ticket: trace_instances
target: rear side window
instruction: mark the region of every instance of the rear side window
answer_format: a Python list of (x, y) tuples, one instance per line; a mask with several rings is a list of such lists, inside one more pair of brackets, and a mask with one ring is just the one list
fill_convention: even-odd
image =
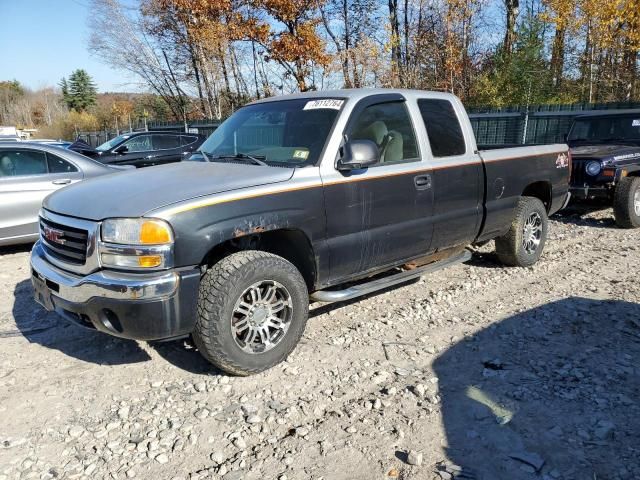
[(178, 148), (180, 147), (180, 139), (178, 135), (153, 135), (153, 150), (162, 150)]
[(48, 168), (50, 173), (63, 173), (76, 172), (78, 171), (76, 167), (67, 161), (57, 156), (50, 153), (47, 153)]
[(0, 177), (31, 175), (39, 175), (47, 173), (47, 164), (44, 152), (27, 150), (0, 150)]
[(422, 99), (418, 101), (419, 109), (426, 128), (432, 152), (434, 157), (446, 157), (450, 156), (461, 155), (466, 152), (466, 147), (461, 127), (457, 116), (451, 103), (447, 100), (435, 99)]

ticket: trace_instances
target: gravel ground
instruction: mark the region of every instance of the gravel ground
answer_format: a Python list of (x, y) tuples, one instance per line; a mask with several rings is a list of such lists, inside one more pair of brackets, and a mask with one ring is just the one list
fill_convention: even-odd
[(499, 479), (592, 480), (640, 478), (640, 287), (637, 280), (640, 232), (615, 229), (610, 209), (591, 213), (570, 213), (554, 217), (543, 260), (531, 269), (505, 269), (497, 264), (490, 244), (477, 251), (470, 263), (433, 274), (418, 282), (345, 305), (315, 306), (303, 340), (285, 364), (250, 378), (228, 378), (208, 366), (188, 342), (147, 344), (121, 340), (66, 324), (32, 302), (27, 247), (0, 251), (0, 478), (121, 478), (328, 479)]

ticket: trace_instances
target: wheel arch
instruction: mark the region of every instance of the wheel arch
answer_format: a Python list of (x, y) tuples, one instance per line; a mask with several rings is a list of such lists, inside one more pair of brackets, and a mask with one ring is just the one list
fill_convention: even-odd
[(547, 181), (538, 181), (528, 184), (524, 189), (521, 196), (524, 196), (538, 198), (544, 205), (546, 209), (547, 213), (551, 210), (552, 204), (552, 187), (551, 182)]
[(211, 247), (202, 260), (201, 265), (208, 269), (223, 258), (233, 253), (245, 250), (256, 250), (268, 252), (282, 257), (293, 264), (301, 272), (309, 291), (313, 291), (317, 281), (317, 264), (312, 244), (308, 236), (303, 230), (292, 228), (279, 228), (271, 230), (265, 230), (257, 228), (252, 231), (244, 232), (236, 230), (233, 237)]

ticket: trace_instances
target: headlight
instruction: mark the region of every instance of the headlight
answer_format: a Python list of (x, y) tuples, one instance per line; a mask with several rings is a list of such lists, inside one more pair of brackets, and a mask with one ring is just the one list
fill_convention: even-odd
[(122, 218), (120, 219), (107, 219), (102, 224), (102, 239), (104, 242), (127, 245), (155, 245), (168, 244), (173, 242), (173, 233), (169, 224), (162, 220), (137, 218)]
[(586, 173), (592, 176), (597, 176), (601, 171), (602, 170), (602, 166), (600, 162), (596, 161), (592, 161), (586, 164)]
[(173, 267), (173, 231), (167, 222), (157, 219), (131, 218), (120, 218), (118, 219), (108, 219), (102, 222), (101, 233), (102, 242), (99, 243), (100, 261), (103, 266), (131, 270), (160, 269)]

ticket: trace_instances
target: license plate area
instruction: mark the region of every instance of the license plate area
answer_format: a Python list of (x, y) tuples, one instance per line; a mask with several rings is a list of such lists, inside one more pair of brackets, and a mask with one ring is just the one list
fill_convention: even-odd
[(59, 292), (59, 285), (49, 280), (44, 278), (35, 271), (32, 271), (32, 282), (34, 289), (34, 300), (49, 311), (55, 310), (51, 296), (52, 291)]

